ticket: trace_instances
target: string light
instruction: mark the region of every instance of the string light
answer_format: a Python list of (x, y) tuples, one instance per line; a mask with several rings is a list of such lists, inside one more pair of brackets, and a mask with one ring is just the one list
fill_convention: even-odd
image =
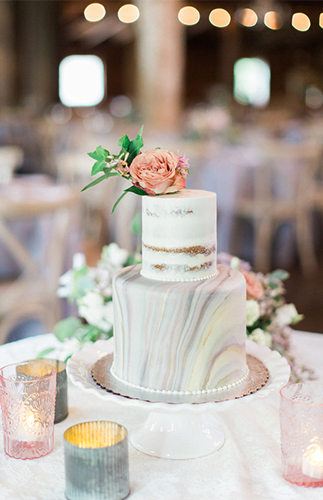
[(186, 7), (181, 8), (178, 14), (178, 18), (181, 23), (189, 26), (194, 25), (198, 23), (200, 19), (200, 14), (198, 10), (194, 7), (190, 6), (186, 6)]
[(291, 23), (294, 28), (299, 31), (305, 32), (306, 31), (310, 28), (311, 24), (309, 17), (305, 14), (300, 12), (298, 13), (293, 14)]
[(281, 15), (274, 11), (270, 11), (265, 14), (264, 19), (264, 24), (269, 28), (273, 30), (277, 30), (281, 28), (283, 24), (283, 21)]
[(319, 17), (319, 25), (322, 29), (323, 27), (323, 13), (321, 13)]
[(210, 23), (216, 27), (222, 28), (227, 26), (230, 24), (231, 18), (229, 12), (224, 9), (220, 8), (219, 8), (212, 10), (209, 16), (209, 19)]
[(246, 8), (237, 10), (235, 17), (237, 21), (242, 25), (246, 27), (252, 27), (256, 25), (258, 20), (258, 16), (257, 16), (256, 12), (249, 8)]
[(101, 20), (105, 17), (106, 13), (104, 6), (98, 3), (92, 3), (87, 6), (84, 11), (84, 16), (87, 21), (92, 22), (97, 22)]
[(118, 17), (121, 22), (129, 24), (134, 22), (137, 21), (140, 15), (139, 8), (132, 4), (124, 4), (118, 11)]

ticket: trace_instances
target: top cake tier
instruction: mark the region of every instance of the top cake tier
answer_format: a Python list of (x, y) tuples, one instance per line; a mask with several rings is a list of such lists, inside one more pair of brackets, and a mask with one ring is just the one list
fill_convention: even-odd
[(175, 194), (156, 196), (142, 196), (142, 269), (141, 274), (147, 278), (168, 281), (188, 281), (205, 279), (216, 275), (216, 194), (209, 191), (185, 189)]

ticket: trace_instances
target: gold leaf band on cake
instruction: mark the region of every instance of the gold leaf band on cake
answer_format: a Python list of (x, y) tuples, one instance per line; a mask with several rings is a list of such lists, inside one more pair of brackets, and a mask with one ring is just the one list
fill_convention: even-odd
[(177, 248), (171, 248), (159, 247), (147, 245), (144, 242), (143, 245), (146, 249), (153, 251), (162, 253), (175, 254), (185, 254), (190, 256), (194, 256), (201, 255), (207, 256), (215, 253), (216, 249), (215, 245), (210, 246), (206, 246), (198, 245), (189, 247)]

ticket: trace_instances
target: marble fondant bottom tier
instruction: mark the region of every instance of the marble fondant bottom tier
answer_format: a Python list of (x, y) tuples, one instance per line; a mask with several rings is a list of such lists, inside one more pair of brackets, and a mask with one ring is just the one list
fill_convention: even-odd
[(115, 350), (112, 372), (119, 379), (131, 385), (157, 391), (182, 392), (209, 391), (236, 383), (246, 375), (247, 370), (245, 344), (246, 332), (245, 320), (246, 316), (245, 302), (246, 298), (245, 279), (238, 271), (225, 266), (219, 266), (217, 277), (195, 282), (169, 282), (152, 280), (141, 275), (141, 264), (122, 269), (114, 279), (113, 290)]

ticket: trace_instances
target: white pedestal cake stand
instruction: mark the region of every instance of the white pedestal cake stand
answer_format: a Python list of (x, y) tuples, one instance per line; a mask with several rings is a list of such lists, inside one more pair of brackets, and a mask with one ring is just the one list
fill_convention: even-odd
[(160, 402), (150, 402), (126, 397), (109, 392), (97, 385), (91, 374), (92, 367), (99, 359), (113, 352), (113, 338), (107, 341), (101, 339), (95, 343), (85, 346), (81, 351), (74, 354), (67, 364), (67, 372), (71, 381), (85, 391), (94, 394), (100, 398), (110, 400), (126, 406), (136, 406), (149, 411), (148, 417), (144, 424), (134, 429), (131, 434), (130, 439), (135, 448), (144, 453), (158, 457), (174, 459), (187, 459), (196, 458), (208, 455), (216, 451), (223, 445), (225, 438), (223, 431), (219, 428), (216, 417), (213, 413), (217, 406), (230, 405), (248, 401), (256, 397), (265, 397), (273, 391), (277, 391), (289, 381), (290, 369), (286, 360), (275, 351), (271, 351), (268, 347), (258, 345), (251, 341), (246, 341), (247, 353), (259, 359), (266, 367), (271, 375), (265, 387), (254, 393), (241, 398), (220, 402), (210, 402), (198, 404), (172, 404)]

